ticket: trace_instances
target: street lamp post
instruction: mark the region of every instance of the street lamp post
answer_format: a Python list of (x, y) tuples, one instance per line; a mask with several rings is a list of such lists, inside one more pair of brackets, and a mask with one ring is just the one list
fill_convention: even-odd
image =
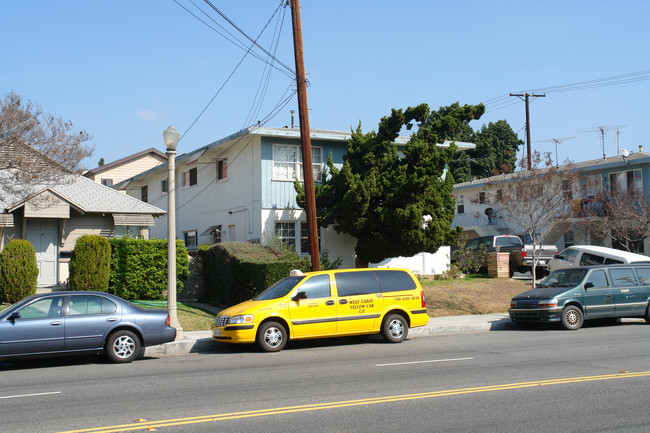
[(166, 147), (166, 153), (168, 160), (168, 178), (167, 183), (168, 205), (168, 282), (167, 287), (168, 309), (170, 320), (170, 326), (174, 327), (177, 331), (176, 339), (183, 339), (183, 331), (178, 319), (177, 313), (176, 290), (176, 243), (175, 210), (175, 165), (176, 149), (180, 136), (179, 131), (171, 125), (163, 132), (163, 137)]

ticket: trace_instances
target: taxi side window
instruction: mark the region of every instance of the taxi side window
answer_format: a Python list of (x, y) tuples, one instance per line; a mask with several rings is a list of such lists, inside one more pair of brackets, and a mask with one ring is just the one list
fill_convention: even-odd
[(631, 268), (620, 268), (618, 269), (610, 269), (609, 271), (613, 281), (614, 286), (634, 286), (638, 285), (635, 275)]
[(641, 285), (650, 285), (650, 268), (644, 268), (637, 268), (636, 271), (640, 281)]
[(307, 299), (322, 298), (330, 297), (331, 294), (330, 289), (330, 281), (328, 275), (318, 275), (310, 278), (301, 285), (298, 289), (299, 292), (305, 292), (307, 296), (306, 297)]
[(587, 283), (592, 282), (595, 288), (602, 287), (608, 287), (608, 283), (606, 275), (604, 271), (605, 270), (594, 270), (589, 276), (586, 282)]
[(604, 260), (604, 257), (584, 252), (583, 253), (580, 259), (579, 266), (581, 266), (598, 265), (603, 264)]
[(373, 271), (363, 271), (359, 272), (346, 272), (336, 273), (335, 278), (339, 297), (349, 296), (380, 293), (381, 289)]
[(379, 282), (382, 292), (401, 291), (407, 291), (416, 289), (416, 284), (408, 273), (401, 271), (396, 271), (388, 270), (386, 271), (377, 271), (376, 276)]

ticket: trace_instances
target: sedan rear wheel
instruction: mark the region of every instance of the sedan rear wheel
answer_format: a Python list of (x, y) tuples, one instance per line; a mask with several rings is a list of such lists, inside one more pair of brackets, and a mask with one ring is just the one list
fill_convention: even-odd
[(563, 325), (565, 329), (570, 330), (576, 330), (582, 327), (584, 320), (583, 314), (581, 310), (575, 306), (572, 305), (565, 307), (562, 313), (561, 320)]
[(140, 340), (133, 332), (125, 330), (119, 330), (109, 336), (106, 345), (106, 351), (108, 356), (111, 361), (119, 363), (128, 363), (137, 358), (140, 353)]

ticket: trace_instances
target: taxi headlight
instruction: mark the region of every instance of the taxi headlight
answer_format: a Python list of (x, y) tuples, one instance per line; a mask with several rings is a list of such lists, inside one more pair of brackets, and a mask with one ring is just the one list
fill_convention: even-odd
[(237, 315), (232, 317), (229, 323), (234, 324), (249, 323), (253, 321), (253, 315)]

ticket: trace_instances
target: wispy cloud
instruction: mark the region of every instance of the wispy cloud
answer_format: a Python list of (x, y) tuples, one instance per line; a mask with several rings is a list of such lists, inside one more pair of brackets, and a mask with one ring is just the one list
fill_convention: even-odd
[(146, 110), (142, 111), (136, 111), (132, 113), (135, 116), (141, 120), (148, 122), (152, 122), (152, 123), (157, 121), (161, 118), (160, 115), (150, 110)]

